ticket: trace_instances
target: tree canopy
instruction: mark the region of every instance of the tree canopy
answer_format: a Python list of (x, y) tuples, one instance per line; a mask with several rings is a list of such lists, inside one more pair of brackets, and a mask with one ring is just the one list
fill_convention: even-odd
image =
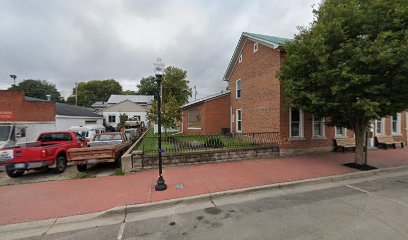
[(279, 75), (288, 103), (313, 114), (316, 118), (327, 117), (329, 125), (348, 127), (354, 130), (356, 137), (356, 163), (363, 164), (363, 137), (369, 126), (369, 121), (399, 112), (408, 108), (408, 5), (405, 0), (325, 0), (315, 12), (315, 19), (309, 27), (300, 29), (300, 33), (296, 35), (295, 39), (284, 46), (286, 57)]
[[(173, 66), (168, 66), (170, 67), (165, 68), (164, 75), (162, 81), (162, 121), (163, 125), (167, 128), (175, 127), (175, 120), (181, 120), (181, 107), (188, 102), (189, 97), (193, 94), (191, 89), (188, 85), (190, 80), (187, 80), (187, 71), (181, 69)], [(155, 81), (155, 77), (151, 76), (146, 78), (143, 78), (138, 86), (139, 90), (138, 94), (146, 94), (153, 95), (157, 96), (158, 89)], [(150, 121), (157, 122), (157, 100), (153, 104), (153, 108), (150, 109), (148, 113), (148, 118)]]
[[(77, 87), (78, 93), (78, 105), (81, 106), (90, 107), (94, 102), (101, 101), (106, 102), (112, 94), (122, 94), (122, 86), (117, 81), (113, 79), (107, 80), (93, 80), (86, 82), (80, 82)], [(76, 100), (76, 87), (74, 87), (71, 96), (66, 101), (71, 104), (75, 104)]]
[(21, 91), (22, 90), (24, 91), (26, 96), (47, 100), (47, 95), (51, 95), (51, 100), (54, 101), (60, 101), (64, 100), (62, 99), (60, 94), (56, 87), (56, 85), (45, 80), (38, 80), (28, 79), (21, 82), (16, 85), (11, 86), (8, 90), (17, 90)]

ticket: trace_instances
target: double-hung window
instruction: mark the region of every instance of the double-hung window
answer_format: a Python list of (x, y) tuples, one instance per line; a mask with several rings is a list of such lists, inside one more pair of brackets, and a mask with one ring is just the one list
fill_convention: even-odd
[(391, 125), (392, 133), (393, 135), (397, 135), (401, 134), (401, 115), (400, 113), (396, 113), (391, 116)]
[(258, 51), (258, 43), (254, 43), (253, 48), (254, 53)]
[(236, 99), (242, 98), (241, 97), (241, 81), (240, 79), (236, 81)]
[(293, 138), (303, 138), (303, 113), (301, 109), (290, 107), (290, 127), (290, 137)]
[(237, 109), (236, 112), (236, 131), (239, 133), (243, 132), (242, 131), (242, 111), (241, 109)]
[(325, 131), (324, 118), (318, 119), (313, 118), (313, 137), (316, 138), (321, 138), (325, 137)]
[(347, 128), (343, 127), (337, 127), (336, 125), (335, 130), (335, 137), (346, 137), (347, 135)]
[(376, 135), (383, 135), (384, 133), (384, 124), (385, 122), (383, 118), (376, 120), (375, 124), (375, 128), (377, 129), (375, 129)]

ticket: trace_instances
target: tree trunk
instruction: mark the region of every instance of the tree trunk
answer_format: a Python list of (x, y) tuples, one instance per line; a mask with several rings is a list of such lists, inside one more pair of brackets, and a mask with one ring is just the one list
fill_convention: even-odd
[(366, 164), (365, 159), (364, 144), (365, 146), (365, 137), (367, 129), (367, 124), (355, 124), (354, 129), (356, 145), (355, 152), (355, 163), (361, 165)]

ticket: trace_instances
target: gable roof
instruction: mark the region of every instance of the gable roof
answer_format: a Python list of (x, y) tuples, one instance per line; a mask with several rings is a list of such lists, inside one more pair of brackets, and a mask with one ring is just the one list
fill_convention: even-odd
[(126, 100), (121, 102), (107, 108), (102, 111), (105, 112), (147, 112), (147, 107), (143, 106), (140, 105), (129, 100)]
[(146, 104), (150, 104), (153, 102), (154, 96), (152, 95), (111, 95), (107, 102), (109, 103), (107, 104), (115, 104), (128, 100), (135, 103)]
[(241, 52), (248, 38), (249, 39), (274, 49), (282, 47), (286, 42), (291, 41), (291, 39), (284, 38), (267, 35), (251, 33), (247, 32), (243, 32), (236, 47), (232, 57), (226, 70), (224, 77), (224, 81), (228, 81), (234, 67), (237, 61), (237, 59)]
[(101, 116), (93, 112), (93, 109), (88, 108), (84, 107), (66, 104), (56, 102), (56, 114), (58, 115), (71, 116), (75, 116), (90, 117), (101, 118)]
[(182, 108), (186, 108), (193, 105), (203, 102), (206, 102), (220, 97), (225, 96), (230, 94), (230, 92), (228, 89), (227, 91), (211, 95), (205, 97), (197, 100), (195, 101), (193, 101), (182, 106)]

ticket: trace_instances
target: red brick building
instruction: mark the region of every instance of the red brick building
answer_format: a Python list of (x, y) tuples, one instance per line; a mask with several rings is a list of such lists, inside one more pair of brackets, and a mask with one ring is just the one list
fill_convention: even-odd
[(229, 109), (230, 103), (230, 91), (224, 92), (209, 96), (187, 104), (183, 106), (182, 119), (182, 132), (186, 134), (211, 135), (220, 134), (222, 129), (229, 129), (230, 127)]
[(0, 90), (0, 112), (4, 113), (0, 115), (0, 122), (50, 122), (54, 123), (56, 114), (56, 105), (54, 102), (44, 101), (27, 97), (25, 97), (24, 91), (18, 91)]
[[(230, 124), (232, 132), (238, 133), (267, 132), (278, 132), (283, 143), (280, 147), (282, 155), (316, 151), (327, 151), (333, 149), (333, 137), (354, 137), (353, 131), (342, 128), (330, 127), (325, 126), (323, 119), (313, 119), (312, 115), (295, 108), (291, 108), (285, 101), (280, 83), (276, 75), (282, 64), (285, 54), (282, 45), (290, 39), (243, 32), (224, 76), (224, 80), (228, 82), (230, 90)], [(400, 140), (406, 139), (406, 114), (399, 114), (373, 122), (374, 133), (369, 144), (374, 146), (374, 135), (391, 135)]]

